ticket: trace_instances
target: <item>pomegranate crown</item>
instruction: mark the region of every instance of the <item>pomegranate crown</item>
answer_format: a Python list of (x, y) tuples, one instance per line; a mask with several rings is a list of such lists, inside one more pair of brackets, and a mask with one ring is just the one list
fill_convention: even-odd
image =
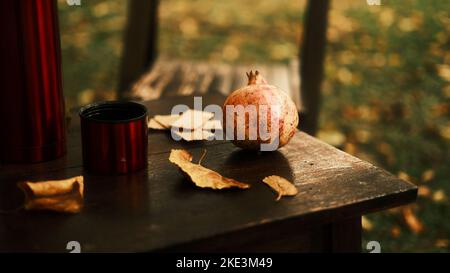
[(256, 69), (254, 74), (252, 70), (251, 71), (246, 73), (246, 74), (248, 78), (248, 85), (257, 84), (267, 84), (266, 80), (261, 75)]

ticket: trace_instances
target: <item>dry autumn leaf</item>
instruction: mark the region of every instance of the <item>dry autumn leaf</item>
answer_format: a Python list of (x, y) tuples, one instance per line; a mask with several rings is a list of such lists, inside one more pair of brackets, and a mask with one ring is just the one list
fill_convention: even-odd
[(213, 140), (214, 134), (210, 131), (215, 130), (222, 130), (221, 121), (219, 120), (210, 120), (215, 115), (210, 112), (201, 111), (189, 109), (180, 115), (157, 115), (150, 119), (149, 118), (148, 128), (155, 130), (167, 130), (171, 129), (173, 134), (186, 141)]
[(411, 230), (412, 231), (417, 234), (422, 232), (424, 228), (422, 223), (417, 217), (414, 213), (410, 205), (406, 207), (402, 208), (402, 214), (405, 221), (408, 226)]
[(169, 161), (180, 167), (183, 173), (185, 173), (196, 186), (203, 188), (219, 189), (234, 188), (246, 189), (250, 187), (250, 185), (240, 182), (230, 178), (223, 177), (218, 173), (214, 171), (204, 167), (198, 164), (192, 163), (192, 155), (185, 150), (172, 149), (169, 157)]
[(298, 192), (298, 191), (294, 184), (293, 184), (289, 181), (279, 176), (274, 175), (263, 178), (263, 182), (268, 185), (272, 188), (272, 189), (278, 193), (277, 200), (276, 198), (277, 202), (283, 196), (295, 196)]
[(18, 187), (25, 193), (25, 202), (24, 206), (26, 210), (49, 210), (70, 213), (76, 213), (80, 211), (83, 205), (83, 194), (84, 190), (83, 175), (63, 180), (46, 181), (40, 182), (19, 182)]
[(431, 192), (430, 188), (426, 186), (419, 186), (418, 189), (418, 196), (425, 197), (426, 197), (430, 196)]
[(441, 202), (445, 201), (446, 197), (444, 190), (440, 189), (441, 190), (438, 190), (434, 192), (432, 197), (433, 201), (438, 203)]
[(213, 118), (214, 114), (212, 112), (208, 112), (189, 109), (182, 114), (181, 117), (171, 124), (172, 127), (183, 128), (183, 129), (192, 130), (199, 128), (201, 128), (206, 122), (212, 118)]
[(426, 171), (422, 173), (422, 181), (424, 182), (428, 182), (434, 179), (435, 174), (434, 170), (430, 169), (426, 170)]
[(180, 120), (180, 115), (156, 115), (152, 118), (166, 129), (170, 129), (171, 128), (173, 123), (175, 123), (179, 118)]
[(439, 239), (435, 241), (435, 246), (439, 248), (448, 248), (450, 244), (450, 240), (446, 239)]
[(371, 231), (373, 229), (373, 225), (372, 221), (369, 220), (366, 216), (362, 216), (361, 219), (361, 224), (363, 229), (367, 231)]
[(401, 234), (401, 230), (399, 226), (393, 226), (391, 229), (391, 236), (395, 238), (399, 237)]
[(151, 118), (148, 123), (148, 128), (156, 130), (166, 130), (167, 128), (158, 122), (153, 118)]

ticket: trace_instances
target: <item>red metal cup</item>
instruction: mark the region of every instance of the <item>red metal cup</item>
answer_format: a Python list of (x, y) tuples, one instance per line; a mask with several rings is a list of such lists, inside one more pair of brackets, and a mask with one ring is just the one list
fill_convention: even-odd
[(83, 165), (86, 170), (93, 173), (104, 174), (121, 174), (130, 173), (147, 167), (147, 145), (148, 141), (147, 110), (145, 106), (134, 102), (117, 102), (108, 102), (94, 103), (81, 108), (79, 114), (81, 122)]
[(56, 1), (52, 0), (0, 0), (0, 81), (2, 85), (0, 93), (0, 161), (7, 163), (30, 163), (50, 160), (63, 156), (66, 150), (64, 101), (62, 89), (60, 45)]

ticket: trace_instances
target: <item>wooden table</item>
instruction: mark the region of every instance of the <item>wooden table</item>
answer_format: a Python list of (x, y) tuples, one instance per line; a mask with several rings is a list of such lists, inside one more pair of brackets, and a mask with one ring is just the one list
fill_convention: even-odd
[[(381, 169), (358, 159), (301, 132), (297, 133), (290, 143), (278, 151), (259, 154), (245, 152), (225, 141), (215, 141), (190, 143), (173, 141), (168, 133), (151, 131), (149, 135), (148, 169), (133, 174), (121, 176), (97, 176), (84, 173), (82, 169), (80, 131), (78, 117), (74, 114), (71, 123), (68, 138), (68, 153), (66, 157), (54, 161), (31, 165), (1, 165), (0, 170), (0, 205), (3, 210), (19, 206), (24, 198), (15, 183), (24, 180), (59, 179), (82, 174), (85, 178), (85, 207), (81, 213), (74, 215), (66, 215), (44, 212), (20, 212), (0, 214), (0, 252), (16, 251), (65, 252), (68, 241), (79, 241), (83, 252), (100, 251), (266, 251), (272, 252), (289, 251), (339, 252), (346, 251), (361, 251), (361, 215), (413, 202), (417, 194), (417, 187), (401, 180)], [(204, 148), (209, 152), (202, 163), (226, 176), (252, 184), (251, 189), (243, 191), (236, 190), (216, 191), (195, 188), (167, 158), (172, 148), (186, 148), (198, 159)], [(273, 173), (295, 182), (299, 192), (297, 196), (275, 202), (275, 194), (261, 182), (262, 178)], [(181, 103), (193, 106), (193, 97), (172, 97), (174, 98), (145, 102), (151, 115), (169, 113), (172, 106)], [(204, 96), (204, 104), (214, 103), (221, 104), (224, 98), (219, 95)]]

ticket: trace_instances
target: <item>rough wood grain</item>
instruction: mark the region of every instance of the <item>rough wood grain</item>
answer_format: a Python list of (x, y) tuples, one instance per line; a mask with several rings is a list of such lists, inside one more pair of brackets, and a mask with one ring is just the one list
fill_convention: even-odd
[[(78, 121), (74, 116), (70, 133), (67, 157), (58, 160), (32, 165), (0, 165), (0, 206), (2, 210), (19, 206), (23, 198), (15, 183), (23, 180), (60, 179), (82, 174), (85, 178), (85, 207), (81, 214), (71, 216), (48, 213), (21, 212), (0, 215), (0, 251), (57, 251), (64, 252), (67, 241), (76, 240), (81, 243), (84, 251), (148, 251), (181, 249), (226, 251), (255, 249), (277, 251), (295, 250), (300, 251), (333, 251), (329, 225), (367, 213), (415, 201), (417, 189), (414, 185), (401, 180), (378, 168), (334, 148), (306, 134), (299, 132), (288, 145), (276, 152), (258, 154), (245, 152), (225, 141), (190, 143), (172, 141), (168, 134), (152, 131), (149, 135), (148, 169), (133, 174), (120, 176), (96, 176), (84, 172), (82, 166)], [(205, 148), (209, 151), (202, 164), (227, 176), (252, 185), (251, 190), (218, 192), (198, 189), (186, 180), (176, 167), (167, 160), (171, 148), (186, 148), (198, 159)], [(299, 191), (298, 195), (275, 202), (271, 191), (259, 180), (271, 174), (280, 175), (294, 182)], [(175, 97), (170, 100), (145, 102), (151, 114), (164, 114), (169, 112), (172, 105), (180, 103), (193, 104), (193, 97)], [(299, 240), (291, 242), (298, 245), (254, 244), (259, 238), (268, 238), (284, 231)], [(224, 96), (205, 96), (205, 103), (222, 103)], [(310, 245), (316, 237), (322, 238), (316, 244)], [(287, 237), (280, 238), (281, 242), (288, 242)], [(210, 249), (205, 241), (211, 239)], [(352, 238), (361, 235), (353, 233)], [(296, 229), (299, 233), (294, 236)]]

